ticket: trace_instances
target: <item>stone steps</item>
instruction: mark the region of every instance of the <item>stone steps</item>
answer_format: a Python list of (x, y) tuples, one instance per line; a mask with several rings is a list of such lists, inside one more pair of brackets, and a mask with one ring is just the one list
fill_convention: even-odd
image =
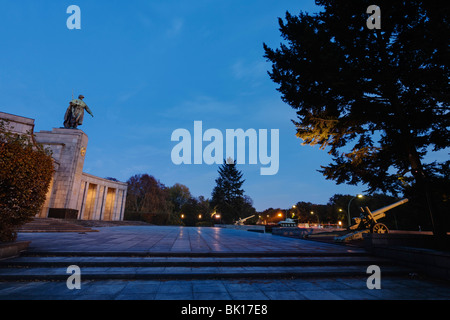
[[(226, 278), (241, 279), (260, 278), (264, 279), (283, 278), (292, 278), (321, 277), (334, 278), (356, 276), (367, 276), (367, 267), (363, 266), (331, 267), (327, 266), (321, 267), (315, 266), (309, 267), (226, 267), (219, 268), (203, 267), (174, 267), (122, 268), (107, 267), (81, 268), (81, 279), (86, 280), (159, 280), (192, 279), (211, 279)], [(67, 268), (2, 268), (0, 278), (1, 281), (58, 281), (65, 280), (71, 275), (66, 273)], [(394, 267), (385, 267), (381, 269), (383, 275), (407, 275), (408, 273), (404, 268)]]
[(10, 267), (21, 268), (46, 267), (62, 267), (70, 265), (77, 265), (81, 268), (82, 267), (166, 267), (179, 266), (183, 267), (224, 266), (335, 266), (358, 265), (391, 265), (394, 263), (390, 260), (364, 256), (362, 257), (341, 257), (337, 259), (334, 257), (284, 257), (281, 259), (278, 257), (203, 257), (192, 258), (186, 257), (25, 257), (12, 259), (4, 261), (0, 261), (0, 268)]
[(355, 257), (368, 256), (367, 252), (361, 251), (322, 252), (305, 252), (283, 251), (264, 251), (260, 252), (256, 251), (248, 252), (229, 251), (215, 252), (208, 252), (201, 251), (197, 252), (193, 251), (41, 251), (34, 249), (21, 254), (22, 257), (175, 257), (195, 258), (222, 257), (240, 258), (251, 257), (271, 257), (275, 258), (294, 257)]
[(80, 232), (78, 233), (87, 232), (94, 232), (98, 231), (91, 228), (86, 227), (73, 223), (59, 219), (49, 218), (34, 218), (33, 221), (27, 223), (21, 226), (18, 230), (18, 232), (26, 233), (51, 232)]
[(374, 264), (380, 267), (384, 275), (407, 275), (411, 270), (393, 264), (390, 260), (382, 259), (360, 254), (348, 255), (293, 255), (281, 256), (277, 254), (260, 256), (236, 255), (214, 255), (216, 256), (186, 254), (178, 256), (168, 253), (157, 256), (119, 256), (82, 253), (78, 256), (44, 254), (39, 255), (35, 253), (16, 258), (0, 261), (0, 281), (60, 281), (65, 280), (70, 276), (66, 272), (68, 266), (77, 265), (81, 270), (81, 278), (85, 280), (100, 280), (153, 279), (157, 280), (174, 279), (210, 279), (231, 278), (235, 279), (254, 278), (272, 279), (281, 278), (332, 277), (367, 276), (367, 267)]

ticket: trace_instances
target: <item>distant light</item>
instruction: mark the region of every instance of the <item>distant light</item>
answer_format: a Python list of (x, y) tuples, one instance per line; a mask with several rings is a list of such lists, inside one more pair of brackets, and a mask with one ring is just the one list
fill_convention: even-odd
[(282, 217), (282, 213), (278, 213), (278, 217)]
[(338, 211), (341, 212), (344, 210), (340, 208), (339, 209)]
[(358, 194), (357, 196), (358, 198), (362, 198), (364, 196), (362, 194)]
[(183, 215), (185, 214), (181, 214), (181, 217), (183, 220), (185, 216)]
[(296, 207), (296, 205), (294, 205), (291, 207), (295, 209)]
[(340, 221), (338, 221), (338, 225), (341, 226), (342, 224), (342, 222)]
[(215, 217), (216, 219), (220, 219), (221, 215), (220, 217), (220, 214), (216, 214)]
[(202, 219), (202, 215), (200, 213), (198, 216), (199, 219)]
[(314, 214), (314, 212), (312, 211), (309, 213)]

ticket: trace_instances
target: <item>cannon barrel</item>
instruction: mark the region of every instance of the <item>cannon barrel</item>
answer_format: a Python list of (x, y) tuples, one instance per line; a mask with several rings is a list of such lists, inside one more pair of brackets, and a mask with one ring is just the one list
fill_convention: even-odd
[(379, 218), (378, 216), (383, 214), (387, 211), (392, 209), (405, 203), (409, 201), (410, 200), (406, 198), (392, 204), (376, 210), (372, 212), (372, 216), (375, 218)]
[(235, 222), (236, 225), (243, 224), (243, 222), (244, 222), (249, 219), (255, 216), (256, 215), (254, 215), (244, 218), (238, 218), (240, 219)]

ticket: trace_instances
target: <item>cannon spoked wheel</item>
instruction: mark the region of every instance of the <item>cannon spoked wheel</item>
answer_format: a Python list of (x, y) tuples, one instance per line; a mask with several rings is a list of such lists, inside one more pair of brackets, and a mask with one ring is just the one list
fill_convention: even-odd
[(389, 233), (389, 230), (386, 225), (385, 225), (381, 223), (376, 223), (372, 228), (372, 233), (378, 233), (382, 234), (385, 233)]

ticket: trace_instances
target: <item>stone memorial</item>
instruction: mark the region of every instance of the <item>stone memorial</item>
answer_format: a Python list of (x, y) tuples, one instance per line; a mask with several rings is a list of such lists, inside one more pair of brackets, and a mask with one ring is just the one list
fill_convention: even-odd
[[(64, 125), (69, 128), (54, 128), (50, 131), (41, 131), (34, 133), (34, 119), (0, 112), (0, 119), (7, 123), (7, 128), (10, 132), (34, 136), (36, 142), (51, 150), (55, 170), (45, 202), (41, 211), (35, 217), (44, 218), (51, 217), (58, 218), (88, 220), (100, 220), (119, 221), (123, 220), (127, 187), (127, 183), (105, 179), (83, 172), (84, 163), (87, 151), (88, 137), (84, 131), (75, 128), (82, 123), (82, 114), (85, 110), (91, 114), (87, 106), (72, 100), (64, 118)], [(83, 110), (73, 110), (82, 106)]]

